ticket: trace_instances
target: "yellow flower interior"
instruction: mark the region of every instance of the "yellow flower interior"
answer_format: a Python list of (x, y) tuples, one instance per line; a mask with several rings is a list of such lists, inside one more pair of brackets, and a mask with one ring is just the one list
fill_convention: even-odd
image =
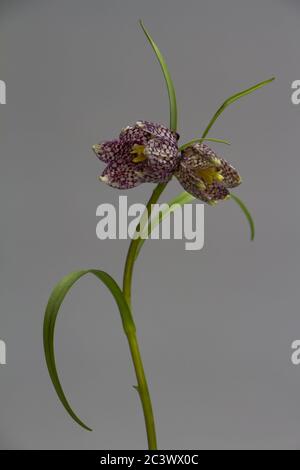
[(215, 167), (208, 167), (210, 168), (200, 169), (196, 170), (197, 176), (201, 178), (205, 185), (210, 185), (215, 181), (216, 181), (220, 182), (224, 180), (224, 178), (220, 172), (220, 170)]
[(134, 144), (130, 153), (135, 157), (131, 160), (133, 161), (131, 162), (138, 163), (145, 161), (147, 158), (147, 157), (144, 152), (145, 151), (145, 147), (144, 145)]

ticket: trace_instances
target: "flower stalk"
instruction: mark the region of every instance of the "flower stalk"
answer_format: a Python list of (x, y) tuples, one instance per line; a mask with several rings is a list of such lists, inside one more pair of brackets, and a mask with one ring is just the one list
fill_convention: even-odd
[[(157, 443), (155, 423), (151, 399), (149, 390), (136, 337), (134, 338), (128, 338), (130, 349), (138, 383), (138, 391), (141, 401), (143, 409), (149, 449), (153, 450), (157, 449)], [(159, 49), (146, 29), (142, 21), (139, 22), (156, 55), (161, 67), (166, 83), (168, 92), (170, 107), (170, 131), (177, 132), (177, 103), (175, 90), (171, 76), (165, 61)], [(123, 280), (123, 293), (126, 301), (131, 309), (131, 303), (132, 280), (134, 265), (139, 252), (140, 239), (132, 239), (130, 244), (125, 264)], [(152, 205), (156, 203), (166, 187), (168, 183), (159, 183), (154, 190), (147, 204), (145, 214), (148, 214), (148, 220), (151, 220)], [(141, 223), (136, 229), (139, 230)], [(141, 221), (145, 218), (142, 216)]]
[[(148, 446), (149, 450), (157, 450), (157, 441), (154, 414), (149, 389), (143, 365), (138, 343), (137, 337), (135, 332), (127, 334), (129, 346), (138, 384), (136, 388), (139, 394), (143, 410), (146, 429), (148, 442)], [(123, 291), (124, 297), (130, 309), (132, 310), (131, 301), (132, 281), (134, 265), (137, 258), (140, 241), (140, 238), (131, 240), (125, 264), (123, 280)], [(145, 213), (151, 218), (151, 212), (152, 204), (155, 204), (166, 187), (166, 183), (162, 183), (157, 185), (146, 207)], [(141, 222), (137, 228), (139, 231), (141, 224)]]

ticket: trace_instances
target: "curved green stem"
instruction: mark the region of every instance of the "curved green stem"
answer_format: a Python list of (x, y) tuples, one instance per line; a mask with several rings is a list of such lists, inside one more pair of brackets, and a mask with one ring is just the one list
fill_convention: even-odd
[(141, 401), (144, 417), (147, 435), (148, 445), (149, 450), (157, 450), (157, 442), (154, 417), (150, 395), (140, 352), (137, 338), (136, 333), (129, 333), (127, 337), (130, 349), (131, 355), (135, 370), (138, 386), (134, 387), (138, 392)]
[[(131, 241), (126, 260), (123, 279), (123, 292), (128, 305), (131, 305), (131, 291), (133, 270), (137, 252), (140, 243), (140, 239), (136, 238)], [(146, 216), (148, 220), (151, 216), (151, 206), (157, 202), (160, 196), (164, 190), (167, 184), (165, 183), (161, 183), (156, 186), (148, 202), (144, 213), (141, 218), (141, 222)], [(139, 231), (141, 226), (142, 222), (137, 227), (136, 231)]]
[[(141, 400), (144, 416), (148, 441), (149, 450), (157, 450), (157, 444), (154, 418), (150, 395), (139, 349), (137, 338), (135, 332), (129, 332), (127, 336), (138, 383), (137, 389)], [(175, 91), (171, 76), (163, 56), (156, 44), (145, 27), (142, 21), (139, 22), (155, 54), (161, 67), (165, 80), (169, 97), (170, 119), (170, 129), (176, 132), (177, 128), (177, 104)], [(136, 238), (131, 241), (125, 264), (123, 283), (123, 294), (128, 305), (131, 311), (131, 294), (132, 278), (134, 266), (140, 244), (140, 239)], [(156, 186), (153, 192), (146, 207), (146, 209), (136, 230), (143, 228), (143, 224), (148, 221), (148, 217), (151, 217), (152, 204), (155, 204), (168, 183), (161, 183)]]
[[(157, 443), (154, 417), (150, 394), (143, 366), (141, 355), (139, 349), (137, 337), (135, 332), (129, 332), (127, 336), (134, 366), (138, 383), (137, 390), (139, 394), (143, 410), (149, 450), (157, 450)], [(131, 310), (131, 296), (132, 278), (134, 266), (140, 241), (138, 238), (131, 241), (126, 260), (123, 279), (123, 292), (126, 302)], [(137, 228), (138, 231), (143, 219), (148, 216), (151, 212), (151, 206), (156, 203), (167, 184), (158, 184), (152, 194), (146, 207), (145, 212), (141, 219), (141, 222)]]

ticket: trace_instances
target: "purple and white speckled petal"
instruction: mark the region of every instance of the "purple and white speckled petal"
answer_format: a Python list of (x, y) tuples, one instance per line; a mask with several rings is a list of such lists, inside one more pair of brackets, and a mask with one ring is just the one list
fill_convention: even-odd
[(128, 126), (123, 129), (120, 134), (120, 140), (124, 142), (141, 144), (145, 145), (148, 140), (155, 138), (162, 139), (166, 141), (177, 145), (178, 138), (178, 134), (173, 132), (169, 129), (161, 124), (157, 124), (147, 121), (138, 121), (132, 126)]
[(209, 203), (214, 203), (217, 201), (226, 199), (230, 193), (227, 189), (223, 184), (216, 181), (208, 185), (203, 184), (201, 187), (201, 181), (199, 179), (197, 184), (194, 179), (191, 179), (185, 171), (181, 171), (176, 174), (179, 181), (185, 190), (196, 198), (204, 202)]
[(220, 162), (219, 170), (224, 179), (223, 182), (226, 187), (231, 188), (237, 187), (237, 186), (241, 184), (242, 180), (238, 172), (234, 167), (224, 160), (224, 159), (220, 158)]
[(145, 148), (145, 154), (148, 158), (149, 166), (155, 174), (159, 173), (164, 174), (166, 178), (171, 175), (175, 171), (179, 164), (180, 159), (180, 155), (178, 151), (177, 144), (169, 142), (165, 140), (156, 138), (150, 140)]
[(228, 196), (229, 192), (227, 188), (232, 188), (237, 186), (242, 182), (237, 170), (228, 163), (222, 158), (218, 157), (216, 153), (203, 143), (197, 143), (186, 148), (182, 153), (182, 158), (176, 175), (183, 186), (187, 191), (196, 197), (206, 202), (211, 202), (224, 199)]
[(136, 124), (136, 125), (132, 126), (128, 126), (122, 129), (122, 130), (119, 137), (122, 143), (134, 145), (135, 144), (142, 145), (146, 145), (148, 140), (149, 140), (149, 134), (140, 126)]
[(194, 169), (203, 169), (211, 167), (212, 165), (215, 166), (220, 159), (215, 152), (211, 149), (204, 143), (198, 143), (186, 148), (182, 153), (182, 164), (185, 168)]
[(122, 164), (115, 162), (111, 162), (105, 169), (100, 178), (101, 181), (115, 188), (122, 189), (130, 189), (135, 187), (139, 185), (145, 181), (143, 169), (138, 167), (140, 165), (130, 164), (128, 163)]
[(181, 157), (179, 153), (177, 143), (178, 135), (162, 125), (152, 123), (148, 121), (139, 121), (133, 126), (128, 126), (121, 131), (119, 140), (104, 142), (93, 147), (98, 158), (108, 164), (100, 180), (114, 187), (121, 189), (127, 189), (132, 188), (144, 182), (165, 182), (169, 181), (178, 166)]
[(148, 133), (153, 137), (154, 137), (165, 140), (171, 143), (177, 144), (178, 138), (179, 140), (179, 135), (163, 125), (147, 121), (138, 121), (136, 125), (140, 126), (141, 127)]
[(223, 184), (216, 181), (214, 181), (214, 182), (207, 186), (206, 191), (205, 189), (205, 194), (209, 199), (209, 201), (214, 202), (228, 198), (229, 194), (230, 194), (228, 190)]
[(114, 140), (112, 141), (108, 141), (102, 142), (93, 146), (93, 150), (98, 158), (105, 163), (109, 163), (113, 161), (126, 160), (130, 160), (130, 147), (123, 143), (118, 140)]

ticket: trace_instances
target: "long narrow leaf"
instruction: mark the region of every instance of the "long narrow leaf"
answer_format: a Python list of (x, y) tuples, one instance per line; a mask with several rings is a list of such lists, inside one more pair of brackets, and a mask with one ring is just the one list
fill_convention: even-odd
[[(139, 239), (138, 249), (136, 255), (136, 259), (146, 239), (150, 237), (151, 234), (158, 225), (175, 210), (184, 204), (192, 202), (195, 198), (190, 194), (184, 191), (177, 196), (168, 203), (164, 210), (162, 210), (160, 214), (155, 216), (149, 220), (147, 225), (144, 223), (144, 228)], [(249, 224), (250, 230), (250, 238), (253, 242), (255, 235), (255, 226), (253, 218), (249, 210), (243, 201), (231, 192), (230, 197), (237, 203), (243, 212)]]
[(74, 272), (63, 278), (56, 286), (52, 292), (47, 305), (44, 320), (43, 336), (45, 357), (50, 377), (59, 398), (64, 407), (71, 417), (81, 426), (85, 429), (91, 431), (89, 427), (81, 421), (72, 409), (65, 395), (59, 379), (56, 364), (54, 348), (54, 335), (57, 316), (61, 305), (74, 283), (87, 274), (92, 274), (105, 284), (112, 294), (118, 306), (125, 331), (134, 331), (135, 327), (130, 310), (119, 287), (112, 277), (102, 271), (92, 269)]
[(249, 210), (246, 206), (244, 202), (239, 198), (235, 195), (231, 193), (231, 197), (239, 206), (245, 215), (250, 227), (250, 237), (251, 241), (253, 241), (255, 236), (255, 226), (254, 221)]
[(231, 145), (230, 142), (227, 141), (222, 139), (210, 138), (196, 138), (182, 145), (179, 149), (181, 151), (182, 151), (195, 143), (202, 143), (203, 141), (207, 141), (211, 142), (220, 143), (227, 145)]
[(233, 95), (224, 102), (217, 111), (209, 123), (202, 136), (202, 138), (205, 138), (214, 124), (215, 122), (228, 106), (232, 104), (236, 101), (245, 96), (252, 93), (257, 90), (261, 88), (274, 81), (276, 77), (273, 77), (265, 81), (259, 83), (245, 90)]
[(142, 21), (140, 19), (140, 24), (149, 42), (153, 49), (160, 64), (166, 83), (168, 92), (170, 107), (170, 129), (174, 131), (178, 130), (177, 129), (177, 103), (175, 90), (173, 82), (167, 65), (163, 56), (158, 47), (154, 41), (145, 27)]

